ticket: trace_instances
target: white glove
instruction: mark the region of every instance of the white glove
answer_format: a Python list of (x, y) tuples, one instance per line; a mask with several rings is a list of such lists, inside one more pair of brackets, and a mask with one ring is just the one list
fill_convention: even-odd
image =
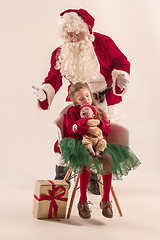
[(121, 92), (129, 83), (128, 79), (125, 77), (125, 74), (118, 74), (117, 79), (116, 77), (116, 82), (117, 86), (121, 89)]
[(41, 101), (41, 102), (45, 100), (47, 98), (46, 94), (43, 89), (40, 88), (35, 86), (33, 86), (31, 87), (35, 90), (34, 93), (36, 95), (37, 99)]

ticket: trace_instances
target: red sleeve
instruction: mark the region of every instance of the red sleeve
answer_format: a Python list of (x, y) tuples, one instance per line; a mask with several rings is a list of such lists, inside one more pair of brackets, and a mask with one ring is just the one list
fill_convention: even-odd
[(45, 100), (41, 102), (41, 101), (38, 100), (39, 104), (40, 107), (44, 110), (48, 110), (49, 104), (48, 103), (48, 99), (46, 98)]
[(121, 94), (124, 90), (125, 89), (121, 90), (116, 84), (115, 89), (115, 93), (117, 94)]
[(120, 50), (116, 45), (112, 39), (107, 36), (106, 37), (107, 42), (106, 40), (107, 55), (110, 61), (110, 67), (113, 71), (113, 69), (120, 70), (122, 70), (128, 73), (129, 75), (130, 71), (130, 63), (127, 58)]
[(85, 125), (88, 120), (88, 118), (81, 118), (77, 120), (74, 124), (77, 124), (80, 129), (83, 125)]
[(98, 33), (94, 32), (95, 37), (95, 41), (93, 43), (94, 47), (95, 45), (95, 50), (97, 54), (99, 57), (103, 62), (104, 67), (107, 69), (111, 71), (115, 69), (118, 70), (122, 70), (128, 73), (129, 75), (130, 71), (130, 63), (127, 58), (120, 50), (111, 38), (105, 35)]
[(57, 92), (62, 85), (62, 77), (60, 71), (55, 69), (57, 58), (57, 57), (60, 52), (60, 48), (58, 48), (52, 53), (51, 60), (51, 64), (50, 69), (48, 73), (48, 76), (45, 78), (43, 83), (42, 84), (48, 83), (55, 89), (55, 93)]
[[(129, 75), (130, 73), (130, 63), (127, 58), (120, 50), (116, 45), (112, 39), (108, 37), (107, 36), (108, 40), (108, 50), (107, 54), (109, 58), (110, 62), (110, 67), (113, 71), (113, 69), (120, 70), (127, 72)], [(122, 90), (121, 90), (116, 84), (115, 89), (116, 94), (120, 94), (124, 91)]]

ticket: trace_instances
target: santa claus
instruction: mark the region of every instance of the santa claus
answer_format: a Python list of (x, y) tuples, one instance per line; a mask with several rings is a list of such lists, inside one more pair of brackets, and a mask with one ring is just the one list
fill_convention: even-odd
[[(63, 84), (62, 79), (63, 78), (67, 80), (72, 84), (80, 81), (88, 84), (97, 102), (98, 106), (104, 110), (108, 115), (111, 121), (116, 121), (119, 117), (119, 113), (117, 116), (117, 109), (121, 107), (122, 95), (126, 92), (129, 81), (130, 64), (126, 57), (119, 49), (110, 37), (96, 32), (92, 31), (95, 19), (84, 9), (70, 9), (60, 13), (59, 30), (59, 34), (63, 41), (62, 45), (54, 50), (52, 54), (50, 71), (41, 86), (41, 87), (32, 86), (35, 90), (35, 94), (38, 100), (38, 104), (41, 109), (45, 110), (49, 109), (53, 100), (55, 95)], [(92, 184), (89, 187), (91, 191), (96, 194), (99, 193), (98, 184), (95, 185), (93, 178)], [(62, 166), (56, 166), (57, 179), (59, 175), (63, 177), (64, 170)], [(66, 101), (70, 101), (69, 95), (67, 96)]]

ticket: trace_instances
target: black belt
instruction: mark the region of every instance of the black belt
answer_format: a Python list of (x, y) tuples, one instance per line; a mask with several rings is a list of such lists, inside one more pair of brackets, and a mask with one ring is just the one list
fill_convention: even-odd
[(94, 91), (93, 96), (96, 100), (100, 100), (101, 104), (104, 100), (105, 96), (105, 94), (111, 90), (112, 88), (113, 80), (110, 81), (112, 82), (110, 82), (105, 90), (100, 92), (95, 92)]

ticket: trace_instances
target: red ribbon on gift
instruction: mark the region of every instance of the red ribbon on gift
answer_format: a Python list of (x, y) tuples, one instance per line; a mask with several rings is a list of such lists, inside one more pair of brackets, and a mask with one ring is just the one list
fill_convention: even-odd
[[(34, 193), (34, 198), (39, 201), (43, 201), (46, 200), (51, 201), (50, 204), (49, 212), (48, 214), (48, 218), (51, 218), (52, 216), (52, 207), (54, 211), (54, 215), (56, 219), (58, 219), (57, 214), (58, 210), (58, 206), (55, 200), (66, 201), (67, 203), (68, 198), (62, 198), (65, 194), (65, 190), (66, 190), (64, 186), (60, 186), (56, 187), (54, 183), (55, 182), (53, 182), (49, 180), (48, 180), (52, 185), (52, 190), (48, 190), (49, 195), (41, 194), (39, 199)], [(62, 193), (60, 193), (56, 195), (55, 196), (56, 192), (60, 189), (62, 189)]]

